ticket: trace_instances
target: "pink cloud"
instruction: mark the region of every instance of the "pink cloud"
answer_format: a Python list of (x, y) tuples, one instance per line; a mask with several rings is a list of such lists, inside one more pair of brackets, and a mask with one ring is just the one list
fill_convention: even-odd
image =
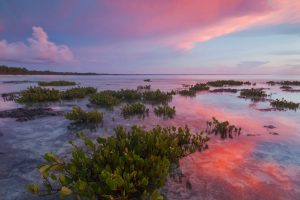
[(49, 41), (47, 33), (40, 27), (35, 27), (36, 26), (32, 27), (32, 31), (33, 29), (32, 37), (27, 40), (28, 44), (21, 42), (8, 43), (4, 40), (0, 41), (0, 60), (13, 61), (23, 62), (38, 63), (60, 63), (73, 62), (74, 58), (73, 54), (67, 45), (58, 45), (53, 42)]
[[(232, 33), (240, 31), (253, 27), (258, 26), (271, 25), (285, 23), (293, 23), (300, 22), (300, 0), (288, 0), (284, 1), (278, 0), (271, 0), (268, 4), (267, 9), (262, 12), (249, 13), (241, 16), (229, 17), (217, 20), (213, 23), (206, 26), (200, 27), (178, 36), (174, 36), (167, 39), (163, 39), (163, 43), (174, 47), (181, 50), (189, 50), (193, 48), (195, 44), (199, 42), (203, 42), (222, 36)], [(258, 2), (253, 1), (254, 4)]]
[[(300, 1), (298, 0), (237, 0), (188, 0), (144, 1), (141, 3), (137, 0), (133, 0), (129, 2), (125, 0), (120, 0), (116, 1), (113, 0), (106, 2), (107, 9), (113, 11), (109, 13), (107, 26), (112, 35), (119, 35), (126, 38), (135, 38), (142, 37), (153, 38), (161, 44), (181, 50), (188, 50), (193, 48), (196, 43), (203, 42), (232, 33), (248, 29), (252, 27), (278, 24), (283, 23), (292, 23), (300, 21)], [(83, 17), (82, 20), (90, 19), (87, 22), (91, 28), (90, 33), (97, 34), (98, 32), (97, 26), (92, 26), (92, 24), (101, 23), (105, 23), (97, 13), (92, 12), (87, 16)], [(126, 23), (128, 19), (131, 23)]]

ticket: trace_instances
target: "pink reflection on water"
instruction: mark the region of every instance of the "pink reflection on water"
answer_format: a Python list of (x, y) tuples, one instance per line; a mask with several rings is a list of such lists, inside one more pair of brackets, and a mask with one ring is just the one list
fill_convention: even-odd
[(296, 181), (299, 177), (300, 170), (292, 166), (283, 166), (273, 161), (258, 160), (252, 157), (252, 153), (256, 151), (256, 146), (254, 142), (244, 139), (234, 140), (217, 142), (211, 145), (208, 151), (201, 153), (197, 153), (181, 160), (180, 164), (183, 172), (188, 178), (192, 185), (191, 196), (188, 198), (197, 199), (281, 199), (299, 199), (300, 195), (299, 191), (296, 191), (297, 186)]
[[(177, 115), (184, 114), (189, 123), (197, 129), (204, 129), (206, 120), (209, 120), (213, 116), (222, 121), (227, 120), (231, 123), (243, 128), (243, 134), (239, 137), (232, 140), (222, 141), (216, 137), (209, 143), (210, 149), (202, 153), (193, 154), (181, 160), (180, 164), (183, 173), (192, 184), (192, 190), (184, 189), (177, 184), (168, 184), (169, 197), (172, 199), (230, 199), (270, 199), (274, 200), (289, 199), (300, 199), (299, 182), (300, 174), (300, 170), (296, 163), (289, 164), (280, 162), (273, 158), (274, 155), (282, 154), (280, 158), (288, 157), (289, 151), (283, 153), (281, 149), (277, 150), (275, 145), (264, 146), (264, 142), (281, 145), (283, 143), (292, 143), (299, 144), (299, 123), (297, 123), (297, 116), (294, 118), (291, 113), (275, 112), (269, 113), (252, 110), (248, 107), (249, 102), (243, 101), (222, 102), (222, 100), (206, 99), (199, 96), (193, 99), (182, 97), (176, 98), (173, 103), (178, 107)], [(267, 129), (263, 125), (275, 125), (276, 129)], [(280, 134), (275, 136), (268, 133), (276, 131)], [(259, 135), (255, 137), (247, 137), (246, 134)]]

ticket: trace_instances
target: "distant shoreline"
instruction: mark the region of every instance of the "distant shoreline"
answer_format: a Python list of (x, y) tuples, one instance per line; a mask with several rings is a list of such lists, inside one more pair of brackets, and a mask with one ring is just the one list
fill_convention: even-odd
[[(232, 75), (236, 76), (241, 75), (250, 75), (277, 75), (275, 74), (220, 74), (216, 73), (214, 74), (210, 73), (196, 74), (195, 73), (191, 74), (168, 74), (170, 73), (162, 74), (158, 73), (152, 74), (131, 73), (126, 74), (126, 73), (119, 74), (117, 73), (97, 73), (89, 72), (85, 73), (75, 72), (63, 72), (45, 71), (29, 70), (25, 68), (15, 67), (10, 67), (2, 65), (2, 67), (0, 64), (0, 76), (5, 76), (22, 75), (26, 75), (30, 76), (35, 75), (64, 75), (68, 76), (72, 75), (89, 76), (105, 76), (112, 75), (117, 76), (132, 75), (136, 76), (151, 75), (163, 76), (164, 75), (175, 76), (182, 75), (180, 76), (199, 75)], [(282, 75), (295, 75), (293, 74), (279, 74)]]

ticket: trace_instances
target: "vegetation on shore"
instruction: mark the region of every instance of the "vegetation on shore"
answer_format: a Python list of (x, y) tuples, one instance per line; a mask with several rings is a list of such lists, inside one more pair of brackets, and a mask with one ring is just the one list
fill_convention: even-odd
[(40, 86), (72, 86), (76, 85), (76, 82), (70, 81), (65, 81), (59, 80), (61, 81), (49, 81), (51, 82), (39, 81), (38, 84)]
[(95, 73), (86, 73), (68, 72), (61, 72), (43, 71), (29, 70), (25, 68), (17, 67), (11, 67), (3, 65), (1, 65), (0, 68), (0, 75), (98, 75)]
[(241, 128), (237, 127), (236, 126), (231, 124), (227, 121), (222, 122), (218, 121), (214, 116), (212, 119), (212, 121), (208, 121), (207, 124), (206, 132), (209, 134), (221, 135), (221, 139), (225, 139), (230, 138), (232, 139), (234, 135), (235, 135), (239, 136), (241, 133)]
[(81, 133), (80, 136), (84, 144), (83, 148), (72, 143), (73, 149), (70, 160), (64, 161), (51, 153), (46, 153), (44, 156), (45, 162), (38, 168), (43, 180), (43, 186), (39, 186), (35, 183), (27, 185), (27, 189), (33, 194), (48, 195), (59, 193), (62, 197), (71, 196), (81, 199), (160, 199), (164, 198), (158, 195), (158, 191), (165, 183), (172, 164), (179, 166), (179, 159), (191, 153), (204, 150), (207, 146), (206, 142), (210, 139), (202, 133), (191, 134), (189, 128), (162, 128), (158, 126), (148, 131), (134, 125), (130, 131), (125, 130), (122, 126), (115, 129), (115, 135), (107, 138), (98, 138), (96, 144)]
[(134, 103), (132, 104), (128, 104), (122, 107), (121, 112), (122, 110), (122, 115), (126, 118), (130, 117), (131, 116), (137, 115), (141, 117), (145, 117), (147, 114), (148, 116), (149, 110), (144, 104), (140, 103)]
[(175, 106), (172, 107), (168, 105), (161, 105), (163, 106), (158, 106), (154, 108), (154, 112), (157, 116), (165, 118), (173, 118), (176, 113)]
[(274, 108), (281, 110), (289, 109), (292, 110), (297, 110), (299, 107), (299, 103), (295, 103), (291, 101), (288, 101), (284, 99), (278, 100), (280, 99), (275, 99), (277, 100), (272, 100), (274, 101), (270, 102), (270, 105)]
[(31, 83), (35, 83), (36, 81), (22, 80), (15, 80), (13, 81), (4, 81), (1, 83), (6, 84), (16, 84)]
[(240, 95), (241, 97), (246, 98), (250, 98), (254, 100), (263, 98), (267, 97), (267, 96), (266, 92), (262, 89), (258, 89), (253, 88), (249, 89), (245, 89), (241, 90)]
[(101, 123), (103, 119), (103, 115), (105, 115), (101, 112), (95, 111), (86, 112), (79, 107), (75, 106), (75, 108), (74, 106), (70, 112), (65, 114), (65, 118), (76, 122), (77, 123), (95, 124), (97, 124)]
[(252, 84), (248, 81), (244, 82), (243, 81), (229, 80), (218, 80), (216, 81), (210, 81), (206, 83), (208, 85), (214, 87), (232, 86), (250, 85)]
[(144, 82), (151, 82), (151, 79), (144, 79)]

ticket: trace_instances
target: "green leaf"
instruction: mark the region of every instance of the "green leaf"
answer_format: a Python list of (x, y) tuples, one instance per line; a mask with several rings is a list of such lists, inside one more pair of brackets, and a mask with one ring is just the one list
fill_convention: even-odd
[(46, 173), (47, 173), (51, 166), (49, 165), (41, 165), (39, 168), (39, 172), (43, 175)]
[(55, 156), (50, 152), (49, 152), (44, 155), (44, 159), (50, 162), (56, 162), (60, 163), (61, 161)]
[(72, 190), (67, 187), (63, 186), (60, 191), (60, 194), (62, 197), (71, 195), (72, 194)]
[(39, 192), (39, 188), (37, 184), (35, 183), (31, 183), (33, 184), (29, 184), (26, 186), (27, 190), (28, 191), (33, 194), (37, 194)]

